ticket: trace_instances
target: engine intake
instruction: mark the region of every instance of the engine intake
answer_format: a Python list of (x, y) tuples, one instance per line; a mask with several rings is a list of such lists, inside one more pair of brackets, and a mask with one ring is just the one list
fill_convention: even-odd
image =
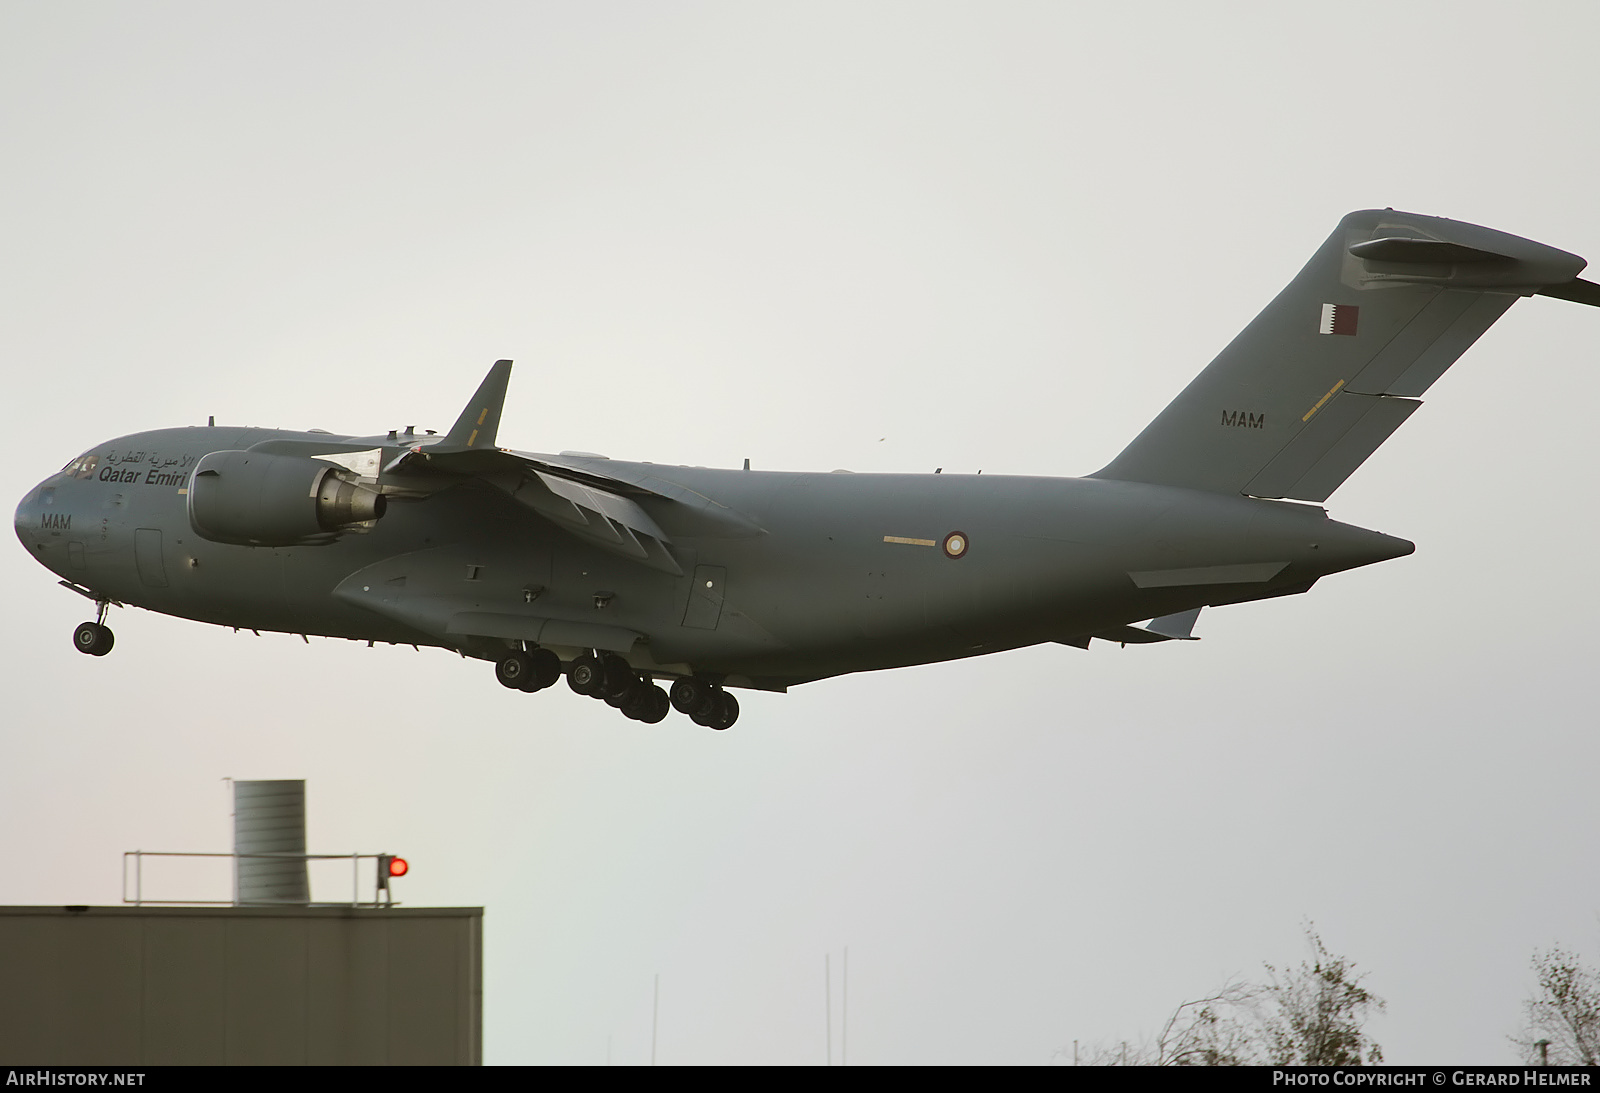
[(191, 478), (187, 498), (190, 525), (197, 534), (210, 541), (249, 546), (291, 546), (329, 543), (348, 531), (365, 531), (386, 512), (387, 499), (380, 493), (352, 479), (348, 472), (318, 460), (248, 451), (211, 452), (199, 461)]

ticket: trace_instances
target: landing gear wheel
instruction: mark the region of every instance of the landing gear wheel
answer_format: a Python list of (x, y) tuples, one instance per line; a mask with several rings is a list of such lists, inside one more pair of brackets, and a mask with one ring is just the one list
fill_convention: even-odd
[(709, 724), (709, 720), (715, 716), (722, 693), (721, 688), (712, 688), (708, 692), (704, 700), (691, 714), (692, 719), (696, 719), (702, 724)]
[(735, 697), (717, 688), (708, 704), (691, 715), (691, 719), (697, 724), (720, 731), (729, 728), (737, 720), (739, 713), (739, 705)]
[(678, 679), (673, 683), (670, 694), (671, 705), (680, 712), (693, 717), (697, 711), (706, 706), (709, 699), (716, 694), (716, 688), (706, 681), (690, 677)]
[(659, 689), (641, 679), (637, 686), (630, 690), (618, 707), (624, 715), (630, 719), (643, 722), (647, 720), (647, 715), (655, 709), (654, 695), (661, 693)]
[(720, 688), (713, 688), (708, 693), (702, 704), (690, 713), (691, 720), (705, 727), (713, 727), (718, 712), (721, 707), (723, 693)]
[(636, 695), (642, 691), (645, 685), (641, 679), (634, 677), (630, 685), (625, 689), (619, 692), (609, 692), (604, 694), (603, 699), (607, 704), (626, 713), (630, 702), (634, 701)]
[(114, 635), (110, 629), (98, 623), (86, 622), (76, 628), (73, 638), (75, 647), (83, 653), (95, 656), (103, 656), (110, 652), (114, 643)]
[(574, 659), (568, 667), (568, 686), (576, 693), (590, 697), (599, 697), (605, 682), (606, 674), (603, 666), (593, 655), (585, 653)]
[(739, 715), (739, 703), (733, 695), (726, 692), (721, 692), (716, 708), (710, 718), (708, 727), (719, 731), (728, 729), (735, 723)]
[(605, 655), (601, 661), (605, 670), (604, 683), (600, 691), (609, 703), (620, 707), (621, 703), (633, 689), (641, 683), (640, 678), (623, 658), (613, 655)]
[(670, 700), (667, 692), (658, 686), (648, 684), (646, 688), (647, 700), (643, 713), (636, 719), (647, 724), (656, 724), (665, 719), (671, 708)]
[(540, 648), (528, 654), (532, 667), (532, 678), (536, 685), (524, 689), (537, 690), (551, 686), (560, 678), (562, 671), (561, 659), (551, 650)]
[(533, 677), (533, 668), (531, 660), (526, 653), (515, 651), (504, 655), (496, 663), (495, 670), (498, 681), (504, 686), (511, 689), (527, 689), (527, 685)]

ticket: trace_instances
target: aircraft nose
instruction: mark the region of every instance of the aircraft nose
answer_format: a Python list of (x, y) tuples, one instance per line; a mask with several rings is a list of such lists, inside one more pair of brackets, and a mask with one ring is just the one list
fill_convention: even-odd
[(47, 523), (47, 515), (54, 512), (56, 490), (50, 479), (46, 479), (25, 494), (17, 506), (13, 517), (13, 530), (21, 544), (40, 561), (44, 557), (39, 553), (45, 546), (49, 537), (44, 530)]
[(40, 526), (42, 486), (36, 486), (23, 497), (15, 510), (13, 526), (16, 535), (24, 547), (32, 551), (34, 543), (33, 531)]
[(23, 495), (16, 508), (16, 515), (11, 516), (11, 530), (16, 531), (16, 538), (31, 551), (38, 538), (37, 530), (42, 524), (45, 511), (45, 483), (41, 482)]

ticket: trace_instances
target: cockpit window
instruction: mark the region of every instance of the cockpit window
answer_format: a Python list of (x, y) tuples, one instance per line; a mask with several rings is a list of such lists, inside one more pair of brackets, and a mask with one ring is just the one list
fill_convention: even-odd
[(94, 473), (98, 466), (99, 458), (97, 454), (85, 454), (72, 461), (60, 473), (76, 479), (87, 479), (93, 477)]

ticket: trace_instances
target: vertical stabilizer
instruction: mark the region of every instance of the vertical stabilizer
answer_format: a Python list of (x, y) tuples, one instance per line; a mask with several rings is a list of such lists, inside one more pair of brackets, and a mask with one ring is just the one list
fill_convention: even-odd
[(1540, 293), (1587, 303), (1600, 301), (1600, 289), (1577, 279), (1585, 260), (1546, 245), (1467, 223), (1385, 209), (1347, 215), (1301, 272), (1113, 462), (1093, 476), (1263, 497), (1323, 502), (1420, 404), (1418, 397), (1520, 297)]

